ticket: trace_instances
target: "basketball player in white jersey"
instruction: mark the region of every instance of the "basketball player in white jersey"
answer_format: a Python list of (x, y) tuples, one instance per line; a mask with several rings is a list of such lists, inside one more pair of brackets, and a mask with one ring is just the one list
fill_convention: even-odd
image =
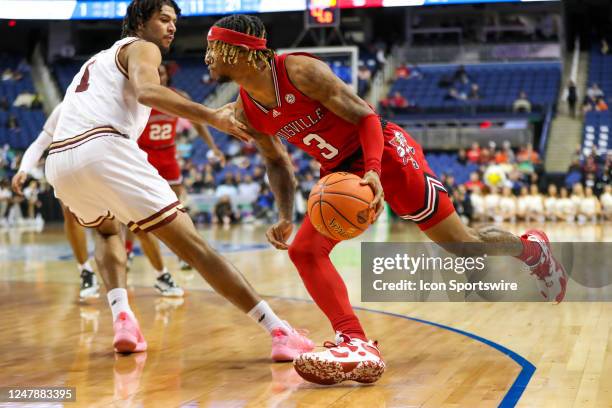
[(602, 211), (603, 220), (612, 220), (612, 185), (608, 184), (604, 186), (604, 192), (601, 194), (600, 199)]
[[(232, 105), (214, 110), (189, 100), (160, 84), (158, 69), (161, 62), (161, 53), (170, 47), (176, 31), (176, 20), (181, 11), (173, 0), (133, 0), (128, 7), (123, 26), (124, 37), (111, 47), (96, 54), (85, 63), (68, 87), (46, 164), (46, 177), (55, 189), (55, 194), (75, 215), (81, 224), (95, 228), (95, 257), (99, 272), (108, 291), (107, 297), (113, 316), (115, 336), (113, 345), (117, 352), (136, 352), (146, 350), (147, 346), (136, 319), (128, 303), (125, 268), (126, 255), (120, 234), (120, 221), (134, 231), (152, 232), (175, 253), (194, 267), (215, 290), (256, 321), (272, 335), (272, 359), (277, 360), (291, 360), (299, 354), (313, 349), (313, 343), (277, 317), (268, 304), (259, 297), (239, 271), (209, 246), (196, 230), (189, 216), (183, 212), (179, 200), (168, 184), (148, 162), (146, 155), (135, 143), (146, 124), (152, 107), (160, 111), (198, 123), (209, 123), (221, 130), (241, 138), (248, 138), (243, 126), (236, 121)], [(290, 161), (286, 155), (281, 159)]]
[[(79, 294), (81, 300), (99, 297), (99, 285), (88, 255), (87, 240), (84, 227), (79, 224), (74, 216), (60, 200), (64, 218), (64, 228), (80, 271), (81, 283)], [(23, 155), (19, 169), (12, 180), (12, 187), (16, 194), (23, 195), (22, 188), (28, 175), (38, 162), (47, 148), (51, 144), (61, 110), (61, 102), (54, 109), (46, 121), (40, 134), (28, 148)], [(141, 232), (138, 236), (144, 243), (145, 239), (153, 249), (145, 252), (152, 265), (161, 264), (161, 267), (157, 268), (158, 277), (154, 286), (162, 296), (183, 296), (183, 289), (177, 286), (168, 270), (164, 267), (159, 246), (150, 244), (153, 239), (149, 238), (147, 232)], [(211, 149), (216, 146), (210, 137), (206, 140)]]

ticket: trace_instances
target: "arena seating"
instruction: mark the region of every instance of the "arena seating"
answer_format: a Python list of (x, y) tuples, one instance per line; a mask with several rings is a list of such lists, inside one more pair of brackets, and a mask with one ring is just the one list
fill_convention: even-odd
[(454, 73), (458, 70), (458, 65), (446, 65), (418, 66), (423, 75), (422, 79), (414, 79), (401, 78), (396, 80), (390, 89), (390, 95), (398, 91), (421, 112), (464, 112), (466, 106), (476, 106), (479, 112), (508, 112), (521, 91), (525, 91), (532, 106), (532, 111), (544, 111), (548, 105), (555, 103), (559, 89), (561, 73), (561, 66), (557, 63), (517, 63), (515, 64), (482, 64), (465, 66), (470, 81), (466, 84), (455, 84), (455, 88), (460, 92), (468, 94), (472, 83), (478, 84), (481, 97), (478, 101), (464, 100), (450, 100), (445, 98), (448, 93), (448, 87), (441, 86), (445, 83), (450, 86)]
[[(612, 115), (610, 111), (598, 112), (592, 111), (585, 114), (584, 128), (582, 142), (582, 157), (589, 155), (593, 151), (599, 156), (603, 156), (612, 151), (612, 141), (609, 135), (612, 127)], [(602, 55), (598, 48), (593, 48), (590, 53), (589, 75), (588, 86), (597, 83), (608, 100), (612, 92), (612, 55)]]
[[(0, 81), (0, 98), (6, 98), (10, 106), (7, 112), (0, 110), (0, 146), (7, 144), (12, 147), (18, 149), (25, 149), (36, 137), (40, 131), (45, 120), (45, 116), (42, 110), (38, 109), (17, 108), (12, 105), (18, 95), (24, 92), (35, 93), (35, 89), (29, 72), (22, 72), (23, 78), (17, 81), (13, 80)], [(14, 55), (0, 54), (0, 73), (9, 67), (12, 71), (16, 69), (22, 57)], [(20, 130), (9, 130), (7, 127), (7, 121), (10, 115), (15, 116), (20, 127)]]

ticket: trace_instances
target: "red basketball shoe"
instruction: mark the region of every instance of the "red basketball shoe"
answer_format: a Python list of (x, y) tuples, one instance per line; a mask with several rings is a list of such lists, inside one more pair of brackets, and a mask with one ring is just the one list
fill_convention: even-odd
[(377, 342), (373, 341), (366, 342), (360, 339), (352, 339), (343, 333), (336, 333), (336, 343), (327, 342), (323, 345), (328, 349), (320, 352), (303, 353), (294, 360), (294, 366), (299, 375), (308, 381), (319, 384), (328, 385), (339, 383), (346, 380), (351, 380), (363, 383), (374, 383), (383, 375), (386, 366), (380, 354)]
[(529, 230), (521, 237), (532, 241), (537, 242), (542, 249), (539, 260), (533, 265), (528, 265), (531, 271), (531, 274), (537, 277), (536, 283), (541, 294), (548, 301), (554, 300), (559, 303), (564, 299), (568, 280), (567, 274), (563, 265), (554, 258), (548, 237), (543, 231), (537, 230)]

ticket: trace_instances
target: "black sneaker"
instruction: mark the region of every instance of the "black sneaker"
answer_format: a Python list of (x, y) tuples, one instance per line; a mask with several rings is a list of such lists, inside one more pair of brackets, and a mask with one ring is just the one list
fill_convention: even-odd
[(83, 299), (94, 298), (98, 298), (100, 294), (99, 291), (99, 285), (97, 281), (97, 278), (94, 272), (89, 270), (83, 269), (80, 275), (81, 279), (80, 292), (80, 298)]
[(156, 284), (154, 286), (157, 290), (162, 296), (178, 297), (182, 297), (184, 294), (184, 290), (175, 284), (171, 275), (169, 272), (165, 272), (157, 278)]

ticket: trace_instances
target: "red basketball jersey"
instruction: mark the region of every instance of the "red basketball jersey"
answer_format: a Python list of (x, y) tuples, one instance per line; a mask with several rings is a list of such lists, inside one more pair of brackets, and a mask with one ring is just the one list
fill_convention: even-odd
[(139, 147), (146, 150), (149, 149), (162, 149), (175, 146), (176, 128), (178, 118), (153, 109), (152, 110), (148, 122), (146, 126), (138, 140)]
[(360, 146), (357, 126), (346, 121), (330, 111), (319, 102), (304, 95), (290, 82), (285, 66), (285, 61), (288, 55), (304, 55), (315, 58), (311, 55), (302, 53), (277, 55), (272, 62), (272, 71), (275, 88), (277, 104), (275, 108), (267, 109), (252, 98), (244, 89), (240, 88), (240, 94), (244, 107), (245, 113), (250, 123), (255, 130), (267, 134), (276, 135), (301, 149), (320, 162), (325, 169), (332, 169), (354, 153)]

